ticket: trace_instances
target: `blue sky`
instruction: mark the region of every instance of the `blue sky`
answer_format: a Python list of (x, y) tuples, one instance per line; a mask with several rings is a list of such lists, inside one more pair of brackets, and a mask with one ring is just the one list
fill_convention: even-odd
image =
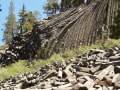
[[(23, 4), (25, 5), (27, 11), (31, 11), (38, 10), (41, 14), (41, 18), (45, 18), (47, 16), (43, 13), (44, 9), (43, 11), (43, 5), (48, 1), (46, 0), (12, 0), (14, 1), (14, 5), (15, 9), (14, 12), (16, 16), (17, 19), (19, 19), (18, 14), (21, 9)], [(10, 3), (11, 0), (0, 0), (1, 7), (0, 8), (2, 8), (2, 12), (0, 12), (0, 45), (1, 45), (5, 44), (2, 42), (3, 36), (4, 25), (3, 25), (6, 21), (6, 17), (7, 17), (9, 13), (9, 9)]]

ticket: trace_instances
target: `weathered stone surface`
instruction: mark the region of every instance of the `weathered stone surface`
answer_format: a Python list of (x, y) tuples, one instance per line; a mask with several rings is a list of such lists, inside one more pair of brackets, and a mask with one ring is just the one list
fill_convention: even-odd
[(111, 65), (109, 66), (97, 75), (97, 78), (101, 80), (112, 70), (114, 69), (114, 66)]
[[(51, 65), (46, 65), (39, 68), (39, 70), (33, 73), (26, 73), (15, 77), (11, 77), (2, 81), (0, 81), (0, 89), (10, 90), (11, 89), (31, 89), (50, 90), (116, 90), (120, 89), (120, 65), (119, 60), (111, 61), (109, 61), (109, 57), (107, 57), (103, 54), (106, 52), (108, 53), (112, 49), (108, 50), (99, 50), (97, 48), (97, 51), (99, 51), (100, 53), (97, 52), (96, 55), (93, 53), (92, 54), (91, 55), (91, 51), (80, 56), (80, 55), (75, 58), (71, 58), (70, 61), (64, 62), (66, 61), (59, 62), (55, 62)], [(118, 49), (116, 49), (117, 55), (120, 53)], [(111, 54), (112, 56), (115, 56), (115, 54)], [(96, 64), (96, 62), (99, 62), (99, 64)], [(96, 49), (92, 49), (94, 50), (92, 52), (95, 50), (96, 53)], [(91, 61), (93, 61), (92, 63), (91, 65)], [(89, 59), (88, 57), (89, 55)]]
[(113, 56), (109, 57), (110, 61), (119, 60), (120, 60), (120, 56)]
[(58, 75), (58, 77), (62, 78), (63, 77), (63, 73), (62, 68), (59, 68)]
[(77, 81), (76, 80), (76, 76), (71, 72), (67, 69), (64, 70), (64, 71), (66, 75), (69, 82), (72, 83), (76, 83)]

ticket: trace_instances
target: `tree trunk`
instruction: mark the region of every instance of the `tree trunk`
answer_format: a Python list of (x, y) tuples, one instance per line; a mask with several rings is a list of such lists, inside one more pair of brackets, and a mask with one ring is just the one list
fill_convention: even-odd
[(61, 0), (61, 7), (60, 12), (64, 11), (64, 0)]

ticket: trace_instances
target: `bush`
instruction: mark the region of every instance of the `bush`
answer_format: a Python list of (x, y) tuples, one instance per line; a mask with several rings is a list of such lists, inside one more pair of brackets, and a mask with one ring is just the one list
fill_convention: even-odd
[(116, 46), (120, 46), (120, 39), (116, 40), (117, 39), (108, 39), (105, 44), (105, 48), (108, 48)]

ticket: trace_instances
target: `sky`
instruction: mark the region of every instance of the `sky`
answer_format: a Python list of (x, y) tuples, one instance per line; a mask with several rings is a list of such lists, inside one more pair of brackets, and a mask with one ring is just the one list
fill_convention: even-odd
[[(47, 17), (46, 14), (42, 13), (44, 12), (43, 8), (43, 4), (44, 6), (47, 1), (48, 0), (13, 0), (14, 2), (14, 6), (15, 8), (14, 13), (16, 17), (16, 20), (19, 19), (18, 13), (20, 13), (18, 12), (22, 9), (23, 3), (25, 6), (27, 11), (33, 11), (38, 10), (41, 14), (41, 18), (46, 18)], [(4, 43), (2, 40), (3, 38), (3, 32), (5, 28), (3, 24), (6, 23), (6, 18), (9, 14), (9, 10), (10, 2), (12, 0), (0, 0), (1, 7), (0, 7), (2, 10), (2, 12), (0, 12), (0, 46), (5, 44)]]

